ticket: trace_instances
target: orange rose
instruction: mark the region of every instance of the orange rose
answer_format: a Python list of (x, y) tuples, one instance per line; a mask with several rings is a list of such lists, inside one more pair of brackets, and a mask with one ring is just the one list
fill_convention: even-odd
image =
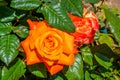
[(83, 15), (83, 18), (76, 16), (75, 16), (71, 14), (69, 14), (70, 17), (76, 28), (76, 32), (72, 34), (74, 36), (75, 40), (75, 42), (76, 46), (80, 46), (84, 44), (90, 44), (92, 41), (93, 43), (94, 37), (95, 32), (99, 29), (99, 24), (98, 19), (93, 12), (89, 12), (89, 13)]
[(27, 20), (28, 23), (30, 27), (30, 31), (29, 35), (25, 40), (21, 42), (21, 44), (26, 54), (26, 60), (25, 60), (27, 64), (27, 65), (31, 65), (36, 63), (40, 63), (43, 62), (46, 66), (48, 70), (52, 75), (58, 72), (63, 69), (64, 64), (65, 65), (69, 65), (68, 66), (72, 64), (74, 61), (74, 37), (64, 32), (54, 28), (51, 28), (45, 21), (37, 22), (34, 21), (34, 22), (30, 20)]

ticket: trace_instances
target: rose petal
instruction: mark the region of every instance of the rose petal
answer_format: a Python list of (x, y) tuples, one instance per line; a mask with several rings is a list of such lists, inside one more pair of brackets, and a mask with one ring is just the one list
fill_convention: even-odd
[(38, 22), (32, 21), (29, 19), (27, 21), (29, 25), (31, 30), (37, 29), (35, 28), (38, 26), (35, 26), (39, 23)]
[(73, 64), (72, 63), (74, 62), (74, 54), (71, 54), (68, 56), (64, 54), (61, 54), (59, 59), (58, 64), (64, 64), (69, 66)]
[(48, 69), (48, 71), (49, 71), (51, 75), (53, 75), (57, 73), (63, 69), (63, 65), (61, 65), (57, 64), (57, 65), (50, 66), (46, 65)]
[(34, 50), (30, 50), (29, 45), (29, 37), (27, 38), (23, 41), (22, 40), (21, 44), (25, 52), (26, 56), (26, 61), (27, 65), (29, 65), (42, 62), (38, 56), (37, 55), (35, 51)]
[[(41, 35), (48, 30), (46, 23), (43, 21), (39, 22), (38, 22), (36, 26), (38, 28), (35, 30), (30, 30), (30, 35), (29, 33), (30, 39), (31, 44), (30, 42), (30, 47), (32, 50), (35, 46), (35, 42), (36, 38), (39, 38), (40, 36)], [(35, 23), (31, 21), (30, 23), (29, 21), (29, 25), (31, 22), (31, 24)], [(31, 26), (30, 24), (29, 26)]]
[(63, 47), (63, 52), (67, 54), (73, 54), (74, 52), (74, 37), (69, 35), (70, 34), (64, 33), (64, 39), (63, 37), (64, 42)]

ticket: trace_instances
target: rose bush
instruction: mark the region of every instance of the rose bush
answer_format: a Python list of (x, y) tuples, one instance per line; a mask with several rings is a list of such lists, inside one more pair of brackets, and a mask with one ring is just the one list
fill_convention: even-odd
[(82, 46), (84, 44), (89, 44), (94, 41), (94, 36), (96, 32), (96, 30), (97, 32), (99, 28), (99, 24), (98, 19), (95, 14), (91, 11), (91, 12), (86, 13), (86, 10), (84, 10), (84, 13), (83, 18), (70, 14), (69, 15), (76, 28), (76, 32), (72, 34), (74, 36), (75, 40), (75, 44), (78, 46)]
[(0, 0), (0, 80), (120, 80), (120, 27), (119, 29), (120, 21), (119, 14), (116, 8), (110, 7), (108, 5), (109, 0)]
[(52, 28), (48, 25), (46, 21), (37, 22), (29, 20), (27, 20), (28, 23), (30, 27), (29, 36), (23, 41), (21, 43), (26, 55), (26, 60), (25, 60), (27, 64), (27, 65), (31, 65), (36, 63), (40, 63), (43, 62), (46, 66), (48, 70), (52, 75), (58, 72), (63, 69), (63, 66), (66, 65), (70, 66), (74, 61), (74, 52), (75, 54), (74, 47), (74, 37), (68, 34), (67, 33), (54, 28)]

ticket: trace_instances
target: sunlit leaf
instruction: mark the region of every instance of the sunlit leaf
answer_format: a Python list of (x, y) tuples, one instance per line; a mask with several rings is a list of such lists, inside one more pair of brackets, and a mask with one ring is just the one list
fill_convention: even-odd
[(2, 61), (7, 65), (13, 61), (16, 57), (18, 54), (18, 50), (17, 49), (19, 46), (19, 39), (14, 35), (8, 35), (0, 37), (0, 60)]
[(106, 18), (110, 24), (110, 29), (113, 34), (114, 34), (115, 38), (117, 41), (120, 47), (120, 27), (119, 29), (120, 25), (120, 18), (117, 17), (117, 16), (107, 9), (104, 9)]
[(99, 39), (99, 43), (101, 44), (105, 43), (109, 46), (113, 46), (114, 44), (114, 42), (112, 38), (110, 38), (112, 37), (106, 34), (102, 34)]
[(83, 62), (82, 58), (80, 54), (77, 54), (75, 58), (75, 60), (72, 66), (70, 66), (68, 70), (65, 75), (66, 75), (67, 79), (70, 80), (84, 80), (84, 76), (83, 67)]
[(90, 75), (91, 74), (87, 71), (85, 71), (85, 80), (91, 80)]
[(2, 77), (6, 74), (8, 70), (7, 67), (3, 66), (2, 70), (1, 71), (1, 76), (0, 80), (2, 80)]
[(1, 80), (19, 80), (20, 77), (25, 73), (26, 69), (24, 68), (26, 68), (25, 64), (22, 60), (18, 59), (17, 62), (6, 71), (4, 72)]

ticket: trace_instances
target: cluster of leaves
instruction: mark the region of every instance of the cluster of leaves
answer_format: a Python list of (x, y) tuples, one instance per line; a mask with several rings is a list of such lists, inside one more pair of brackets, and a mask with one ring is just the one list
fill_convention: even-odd
[[(76, 55), (75, 61), (73, 65), (69, 67), (65, 66), (64, 70), (57, 74), (52, 76), (48, 73), (44, 65), (42, 64), (37, 64), (29, 66), (27, 66), (24, 62), (25, 56), (23, 51), (20, 45), (20, 41), (21, 41), (27, 37), (29, 30), (26, 20), (29, 19), (39, 21), (45, 19), (48, 23), (54, 27), (67, 32), (74, 32), (75, 30), (74, 26), (69, 17), (68, 16), (68, 12), (69, 12), (75, 15), (82, 17), (83, 11), (83, 0), (31, 0), (0, 0), (0, 53), (0, 80), (34, 80), (32, 79), (41, 80), (72, 80), (120, 80), (120, 60), (119, 56), (120, 52), (120, 30), (119, 26), (120, 24), (120, 20), (117, 16), (118, 12), (117, 14), (115, 10), (110, 11), (110, 10), (106, 5), (102, 5), (104, 2), (104, 0), (100, 1), (101, 0), (86, 0), (84, 1), (88, 3), (86, 4), (90, 4), (98, 16), (98, 17), (100, 21), (100, 31), (97, 32), (95, 36), (95, 42), (89, 45), (85, 45), (79, 48), (80, 53)], [(96, 7), (95, 4), (99, 2), (102, 3), (101, 5)]]

